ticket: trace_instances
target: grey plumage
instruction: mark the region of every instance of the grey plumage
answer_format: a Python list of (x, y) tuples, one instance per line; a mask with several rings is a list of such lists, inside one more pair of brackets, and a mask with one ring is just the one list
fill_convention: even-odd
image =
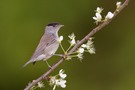
[(60, 25), (59, 23), (51, 23), (47, 25), (45, 29), (45, 32), (41, 38), (39, 43), (35, 51), (29, 61), (25, 63), (27, 64), (24, 65), (24, 67), (30, 63), (35, 63), (36, 61), (45, 60), (49, 59), (57, 50), (59, 46), (58, 37), (58, 30), (64, 25)]

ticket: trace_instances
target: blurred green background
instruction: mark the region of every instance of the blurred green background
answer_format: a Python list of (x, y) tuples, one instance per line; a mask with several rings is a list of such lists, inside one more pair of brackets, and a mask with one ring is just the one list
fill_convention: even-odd
[[(59, 35), (64, 35), (64, 40), (62, 43), (65, 48), (69, 47), (68, 46), (68, 40), (67, 36), (73, 32), (74, 32), (78, 40), (84, 37), (87, 33), (91, 31), (92, 28), (96, 27), (92, 18), (95, 14), (94, 10), (95, 10), (97, 6), (104, 8), (103, 14), (104, 17), (108, 11), (115, 11), (115, 4), (118, 0), (0, 0), (0, 42), (1, 40), (0, 47), (0, 90), (23, 90), (30, 80), (31, 81), (37, 78), (47, 70), (49, 70), (45, 62), (37, 62), (35, 66), (31, 64), (24, 68), (21, 67), (28, 61), (36, 47), (44, 31), (44, 27), (49, 23), (55, 21), (59, 22), (65, 25), (59, 32)], [(82, 63), (76, 58), (70, 61), (66, 61), (59, 66), (51, 75), (57, 74), (60, 69), (64, 69), (66, 74), (68, 75), (67, 80), (67, 87), (64, 89), (56, 88), (56, 90), (113, 90), (135, 90), (135, 29), (135, 11), (134, 13), (135, 4), (134, 6), (135, 1), (131, 0), (128, 7), (117, 16), (108, 26), (104, 28), (93, 37), (95, 37), (94, 42), (96, 49), (96, 54), (92, 55), (85, 53)], [(54, 56), (48, 61), (51, 65), (57, 61), (60, 57)], [(46, 82), (46, 87), (42, 89), (37, 90), (52, 90), (52, 86), (51, 88)], [(62, 53), (60, 47), (57, 53)]]

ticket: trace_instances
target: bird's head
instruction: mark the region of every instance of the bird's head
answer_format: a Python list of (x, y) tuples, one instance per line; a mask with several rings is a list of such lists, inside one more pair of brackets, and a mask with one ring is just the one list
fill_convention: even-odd
[(54, 33), (59, 31), (60, 28), (64, 26), (65, 25), (62, 25), (56, 22), (52, 22), (54, 23), (50, 23), (46, 26), (45, 31), (46, 32)]

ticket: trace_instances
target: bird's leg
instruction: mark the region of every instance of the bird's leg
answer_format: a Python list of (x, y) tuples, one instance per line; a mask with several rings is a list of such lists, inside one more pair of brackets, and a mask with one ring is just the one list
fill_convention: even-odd
[(46, 59), (45, 61), (46, 63), (49, 68), (53, 68), (51, 66), (47, 61)]

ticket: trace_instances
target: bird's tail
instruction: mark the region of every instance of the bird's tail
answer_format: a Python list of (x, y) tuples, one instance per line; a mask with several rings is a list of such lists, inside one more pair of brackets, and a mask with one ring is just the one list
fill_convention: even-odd
[(23, 67), (26, 67), (28, 64), (34, 62), (30, 60), (24, 64)]

